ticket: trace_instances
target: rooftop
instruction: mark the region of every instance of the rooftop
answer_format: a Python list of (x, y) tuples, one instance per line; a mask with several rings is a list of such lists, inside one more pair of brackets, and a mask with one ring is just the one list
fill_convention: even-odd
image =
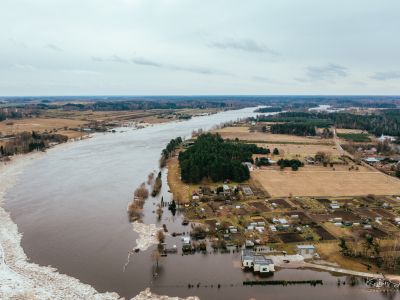
[(315, 246), (311, 245), (297, 245), (297, 249), (315, 249)]

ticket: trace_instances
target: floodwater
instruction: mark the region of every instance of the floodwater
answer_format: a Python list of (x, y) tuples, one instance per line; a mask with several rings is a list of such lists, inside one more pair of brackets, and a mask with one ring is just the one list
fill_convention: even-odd
[[(209, 116), (197, 117), (187, 121), (162, 124), (138, 130), (124, 128), (114, 134), (98, 134), (94, 138), (57, 147), (28, 166), (15, 186), (6, 194), (6, 207), (23, 234), (22, 245), (28, 257), (35, 263), (56, 267), (60, 272), (77, 278), (103, 292), (116, 292), (129, 299), (149, 286), (156, 293), (177, 296), (197, 295), (202, 299), (310, 299), (394, 299), (397, 295), (385, 295), (379, 292), (368, 291), (363, 284), (352, 287), (348, 285), (337, 287), (337, 278), (329, 273), (306, 270), (282, 270), (275, 273), (272, 279), (303, 280), (322, 279), (325, 285), (316, 287), (306, 286), (242, 286), (243, 280), (256, 278), (250, 273), (244, 273), (240, 268), (239, 254), (199, 254), (182, 256), (180, 252), (161, 259), (158, 278), (153, 277), (154, 262), (150, 258), (154, 247), (144, 252), (136, 253), (131, 256), (131, 261), (124, 272), (123, 268), (129, 251), (134, 247), (137, 236), (127, 218), (126, 209), (135, 188), (147, 179), (147, 175), (158, 168), (158, 161), (161, 151), (170, 140), (178, 136), (189, 137), (193, 131), (200, 128), (207, 129), (220, 123), (254, 115), (254, 107), (240, 110), (224, 112)], [(164, 181), (162, 193), (156, 199), (148, 198), (145, 207), (144, 223), (166, 224), (171, 232), (189, 231), (188, 227), (181, 226), (181, 215), (172, 216), (165, 208), (162, 220), (158, 222), (154, 210), (161, 197), (166, 201), (170, 200), (164, 171), (163, 176)], [(167, 237), (168, 245), (180, 244), (180, 238)], [(189, 289), (188, 283), (196, 286)]]

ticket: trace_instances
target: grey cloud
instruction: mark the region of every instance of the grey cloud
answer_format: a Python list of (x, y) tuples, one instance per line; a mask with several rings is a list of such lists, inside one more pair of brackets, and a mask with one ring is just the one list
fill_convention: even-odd
[(227, 40), (218, 42), (213, 42), (208, 45), (211, 47), (217, 48), (221, 49), (226, 50), (232, 49), (230, 50), (238, 50), (247, 52), (262, 53), (267, 53), (275, 56), (279, 55), (279, 53), (263, 44), (257, 42), (253, 40), (247, 39), (241, 40), (237, 40), (229, 39), (231, 40)]
[(306, 68), (306, 78), (298, 78), (297, 80), (302, 82), (309, 81), (334, 81), (339, 78), (342, 78), (348, 76), (348, 70), (346, 67), (336, 64), (331, 64), (333, 63), (322, 66), (310, 66)]
[(163, 65), (157, 62), (153, 61), (143, 58), (136, 58), (132, 59), (132, 61), (134, 64), (149, 66), (158, 67), (163, 67)]
[(143, 58), (137, 58), (132, 60), (135, 64), (148, 66), (166, 69), (180, 71), (195, 73), (199, 74), (222, 75), (228, 75), (228, 73), (221, 71), (213, 69), (193, 66), (181, 66), (170, 64), (165, 64), (150, 60)]
[(274, 82), (269, 78), (261, 76), (254, 76), (251, 78), (255, 81), (264, 82)]
[(14, 46), (24, 48), (24, 49), (28, 48), (28, 45), (24, 42), (19, 41), (13, 38), (9, 38), (9, 42), (13, 44)]
[(25, 70), (35, 70), (36, 68), (35, 66), (28, 64), (22, 64), (16, 63), (18, 64), (14, 64), (14, 66), (16, 69)]
[(96, 62), (108, 62), (106, 61), (121, 63), (132, 63), (138, 65), (151, 67), (171, 70), (188, 72), (200, 74), (221, 75), (230, 75), (229, 73), (222, 71), (214, 69), (194, 66), (181, 66), (173, 64), (166, 64), (145, 58), (141, 57), (137, 57), (130, 60), (122, 58), (114, 54), (113, 56), (105, 58), (93, 56), (92, 60)]
[(168, 66), (166, 67), (174, 70), (190, 72), (199, 74), (220, 75), (230, 75), (232, 74), (222, 71), (213, 69), (197, 67), (191, 67), (175, 66), (171, 65), (173, 66)]
[(47, 44), (46, 47), (51, 50), (58, 52), (62, 52), (64, 50), (59, 47), (53, 44)]
[(383, 81), (395, 79), (400, 79), (400, 72), (393, 71), (389, 71), (387, 72), (377, 72), (370, 77), (373, 79)]
[(99, 75), (102, 73), (98, 72), (89, 70), (81, 69), (63, 69), (65, 70), (61, 70), (61, 72), (66, 73), (68, 73), (80, 75)]
[(105, 60), (103, 58), (95, 56), (93, 56), (91, 57), (92, 61), (98, 62), (102, 62)]
[(108, 62), (125, 63), (129, 63), (129, 60), (122, 58), (119, 56), (114, 54), (114, 55), (107, 57), (103, 57), (93, 56), (91, 57), (92, 61), (99, 62)]

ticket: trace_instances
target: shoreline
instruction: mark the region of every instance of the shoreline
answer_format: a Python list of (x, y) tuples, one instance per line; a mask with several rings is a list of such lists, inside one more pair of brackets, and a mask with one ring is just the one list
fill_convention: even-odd
[[(32, 152), (24, 154), (16, 155), (12, 156), (10, 161), (4, 162), (0, 162), (0, 283), (0, 299), (7, 299), (13, 298), (20, 299), (82, 299), (111, 300), (124, 299), (114, 292), (98, 292), (93, 286), (83, 283), (79, 279), (63, 274), (59, 273), (57, 269), (49, 266), (42, 266), (30, 261), (21, 245), (22, 233), (19, 232), (17, 224), (11, 219), (10, 213), (5, 210), (3, 206), (7, 192), (10, 189), (16, 184), (20, 175), (30, 163), (45, 156), (47, 152)], [(133, 298), (133, 300), (180, 300), (185, 298), (162, 296), (152, 293), (148, 287)], [(59, 149), (61, 145), (67, 145), (73, 142), (81, 141), (82, 139), (66, 141), (46, 150)], [(197, 297), (188, 297), (187, 300), (197, 300)], [(92, 137), (92, 135), (87, 135), (83, 140)]]
[(12, 220), (9, 212), (5, 211), (3, 207), (7, 190), (13, 187), (17, 181), (19, 176), (24, 170), (26, 166), (34, 160), (42, 157), (43, 153), (37, 152), (15, 157), (9, 162), (0, 165), (0, 225), (0, 281), (7, 284), (0, 285), (0, 298), (5, 299), (15, 297), (38, 299), (48, 298), (57, 299), (63, 299), (66, 297), (92, 299), (105, 299), (109, 300), (120, 299), (117, 293), (98, 293), (92, 286), (82, 283), (77, 279), (57, 272), (55, 268), (44, 266), (29, 262), (27, 257), (21, 245), (22, 233), (18, 232), (18, 227)]

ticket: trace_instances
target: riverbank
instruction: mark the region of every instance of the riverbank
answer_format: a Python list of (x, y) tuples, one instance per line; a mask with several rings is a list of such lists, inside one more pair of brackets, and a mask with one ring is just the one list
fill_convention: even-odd
[(167, 178), (168, 185), (173, 196), (173, 199), (179, 203), (186, 203), (189, 201), (190, 189), (189, 185), (184, 183), (180, 178), (180, 169), (178, 160), (177, 155), (168, 159), (167, 164), (168, 173)]

